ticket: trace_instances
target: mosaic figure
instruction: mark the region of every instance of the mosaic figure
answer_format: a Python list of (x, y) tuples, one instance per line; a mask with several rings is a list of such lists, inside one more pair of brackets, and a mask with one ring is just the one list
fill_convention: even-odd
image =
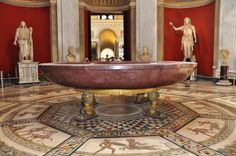
[(162, 150), (158, 148), (157, 147), (159, 146), (152, 145), (148, 145), (145, 143), (141, 143), (134, 140), (136, 139), (127, 139), (128, 143), (129, 143), (127, 147), (126, 148), (130, 150)]
[(21, 136), (24, 136), (26, 140), (28, 140), (32, 141), (36, 139), (38, 139), (43, 143), (42, 141), (46, 139), (49, 139), (50, 141), (54, 140), (50, 137), (54, 134), (58, 132), (57, 131), (49, 130), (45, 130), (49, 127), (46, 126), (42, 126), (44, 127), (32, 128), (28, 130), (22, 131), (19, 132)]
[(212, 137), (214, 136), (208, 134), (215, 134), (208, 129), (202, 128), (188, 128), (188, 130), (192, 130), (191, 131), (196, 133), (196, 135), (201, 134), (211, 137)]
[(98, 145), (102, 148), (100, 149), (93, 154), (96, 154), (106, 149), (109, 149), (113, 152), (111, 153), (114, 154), (116, 149), (111, 146), (114, 144), (114, 143), (109, 140), (105, 139), (104, 140), (104, 141)]
[(219, 124), (215, 123), (217, 122), (213, 123), (209, 121), (205, 121), (203, 122), (199, 121), (198, 124), (199, 122), (199, 126), (206, 125), (204, 124), (208, 124), (211, 126), (209, 127), (211, 131), (215, 129), (218, 130), (220, 130)]

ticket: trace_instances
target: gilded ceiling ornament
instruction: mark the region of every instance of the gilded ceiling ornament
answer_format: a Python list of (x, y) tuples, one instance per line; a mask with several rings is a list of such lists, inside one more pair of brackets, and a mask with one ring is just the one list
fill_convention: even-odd
[(108, 11), (106, 12), (113, 11), (121, 11), (128, 10), (131, 6), (134, 2), (135, 4), (135, 0), (80, 0), (80, 6), (82, 5), (88, 9), (88, 10), (93, 11), (99, 12), (99, 11), (103, 12), (106, 11), (104, 12)]

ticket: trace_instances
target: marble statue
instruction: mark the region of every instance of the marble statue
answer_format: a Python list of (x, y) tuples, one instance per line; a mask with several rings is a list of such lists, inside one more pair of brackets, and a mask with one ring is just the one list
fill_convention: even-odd
[(230, 53), (228, 49), (221, 49), (220, 53), (221, 51), (222, 61), (222, 66), (228, 66), (229, 55)]
[(76, 62), (76, 56), (74, 54), (75, 49), (71, 46), (69, 46), (67, 51), (68, 53), (65, 57), (67, 61), (67, 62), (72, 63), (72, 62)]
[(29, 28), (27, 27), (25, 22), (21, 20), (20, 25), (16, 30), (14, 43), (12, 44), (17, 45), (18, 42), (18, 44), (20, 49), (19, 54), (19, 60), (20, 62), (31, 61), (29, 62), (33, 61), (33, 43), (32, 34), (33, 30), (30, 26)]
[(147, 47), (143, 47), (143, 50), (139, 57), (140, 60), (143, 61), (147, 61), (145, 62), (150, 61), (152, 60), (152, 56), (149, 51), (149, 48)]
[(169, 23), (173, 28), (175, 31), (181, 30), (183, 32), (181, 44), (181, 50), (185, 51), (184, 52), (184, 59), (182, 60), (186, 60), (188, 58), (192, 59), (193, 53), (193, 49), (194, 43), (198, 42), (197, 41), (195, 28), (191, 23), (191, 19), (187, 17), (185, 17), (184, 20), (184, 25), (179, 27), (175, 27), (172, 22)]

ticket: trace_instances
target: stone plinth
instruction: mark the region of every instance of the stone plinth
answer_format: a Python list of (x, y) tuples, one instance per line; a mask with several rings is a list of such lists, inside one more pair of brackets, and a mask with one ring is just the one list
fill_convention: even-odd
[(19, 84), (32, 83), (34, 83), (39, 82), (38, 75), (38, 62), (18, 62), (18, 68), (19, 80)]
[(221, 66), (220, 69), (220, 81), (219, 81), (215, 84), (226, 86), (232, 85), (231, 82), (228, 81), (228, 66)]

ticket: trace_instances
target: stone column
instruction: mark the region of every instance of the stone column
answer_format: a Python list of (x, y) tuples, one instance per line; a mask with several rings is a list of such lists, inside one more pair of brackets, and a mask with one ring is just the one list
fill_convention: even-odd
[(164, 0), (158, 0), (157, 7), (157, 24), (158, 22), (157, 27), (157, 61), (163, 61), (164, 59)]
[(136, 50), (137, 52), (136, 45), (136, 6), (135, 1), (132, 0), (130, 3), (131, 10), (130, 11), (130, 18), (131, 30), (130, 35), (131, 33), (131, 40), (130, 45), (131, 43), (130, 47), (131, 45), (131, 59), (132, 61), (136, 61), (137, 60), (137, 56), (136, 52), (137, 54)]
[(57, 18), (58, 22), (57, 24), (58, 28), (57, 33), (58, 31), (58, 54), (59, 62), (64, 62), (66, 61), (65, 57), (67, 54), (67, 50), (70, 45), (76, 49), (75, 56), (76, 54), (76, 60), (78, 61), (80, 56), (78, 51), (79, 49), (79, 26), (80, 28), (79, 19), (79, 0), (70, 0), (70, 2), (67, 1), (69, 0), (57, 0)]
[[(228, 1), (221, 0), (220, 3), (220, 25), (219, 44), (219, 49), (228, 49), (230, 52), (229, 63), (228, 61), (229, 68), (229, 72), (233, 72), (232, 71), (236, 72), (236, 30), (236, 17), (235, 19), (236, 11), (236, 1), (234, 0), (226, 0)], [(219, 58), (218, 69), (220, 69), (221, 61)], [(220, 0), (215, 0), (217, 5), (217, 1), (219, 1)]]
[(56, 0), (50, 0), (50, 40), (51, 48), (50, 46), (51, 52), (51, 61), (53, 62), (57, 62), (59, 61), (58, 54), (58, 46), (57, 42), (58, 44), (57, 33), (57, 4)]
[(137, 52), (141, 52), (144, 46), (149, 48), (149, 50), (152, 54), (152, 59), (155, 61), (157, 57), (157, 0), (149, 0), (148, 3), (146, 1), (142, 0), (138, 0), (136, 1), (137, 25), (136, 24), (137, 32), (136, 36), (137, 42)]
[(79, 47), (80, 61), (83, 61), (85, 58), (85, 29), (84, 25), (85, 25), (84, 13), (85, 9), (84, 10), (85, 4), (84, 2), (80, 2), (79, 5), (79, 26), (80, 24), (79, 29), (79, 34), (80, 38)]
[(217, 76), (216, 75), (216, 71), (215, 69), (218, 65), (219, 53), (219, 32), (220, 16), (220, 0), (215, 0), (215, 16), (214, 31), (214, 49), (213, 58), (214, 56), (213, 61), (213, 77)]

